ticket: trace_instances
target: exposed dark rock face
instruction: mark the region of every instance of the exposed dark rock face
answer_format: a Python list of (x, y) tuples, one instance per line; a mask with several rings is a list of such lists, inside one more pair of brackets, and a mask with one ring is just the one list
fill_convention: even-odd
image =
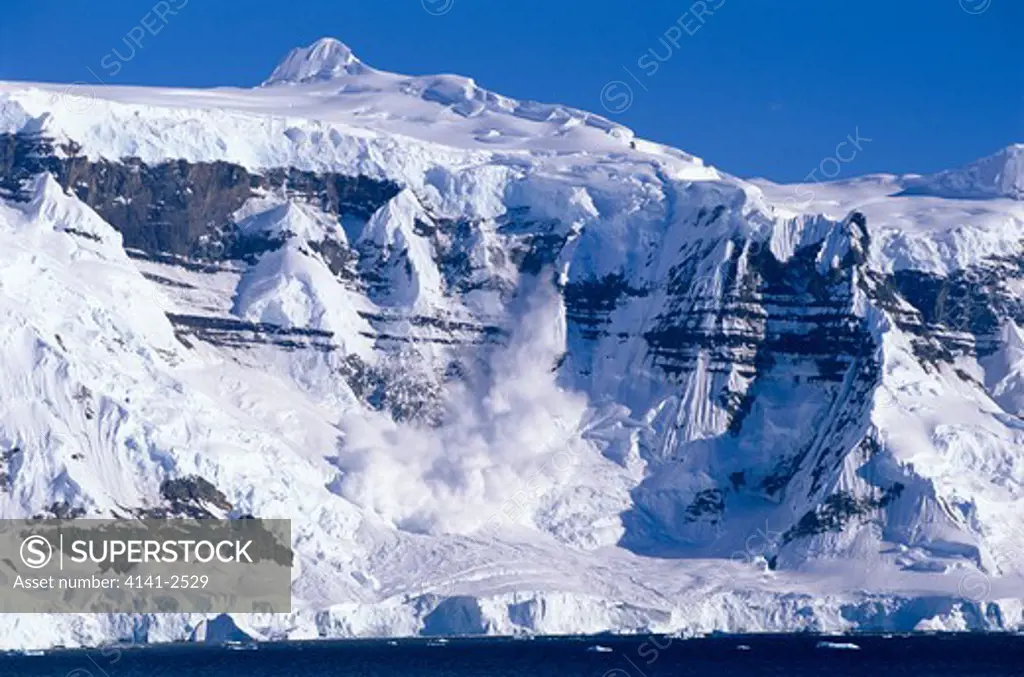
[(93, 402), (93, 392), (87, 387), (81, 384), (76, 390), (72, 397), (79, 405), (83, 409), (83, 414), (87, 420), (92, 420), (95, 416), (95, 410)]
[(267, 323), (255, 323), (231, 318), (168, 314), (179, 339), (189, 347), (187, 337), (192, 336), (215, 345), (237, 348), (245, 348), (255, 345), (273, 345), (290, 350), (310, 348), (330, 353), (337, 348), (331, 340), (333, 336), (332, 332), (306, 328), (289, 328)]
[(389, 366), (375, 366), (367, 363), (355, 355), (347, 355), (338, 373), (350, 387), (355, 395), (366, 405), (379, 411), (388, 411), (396, 421), (417, 421), (430, 425), (438, 425), (443, 417), (441, 384), (427, 379), (413, 370), (402, 369), (399, 363)]
[(563, 230), (562, 224), (552, 220), (541, 220), (532, 217), (526, 208), (512, 208), (498, 220), (497, 231), (504, 241), (510, 260), (522, 273), (536, 275), (555, 261), (572, 234)]
[(33, 516), (36, 519), (51, 519), (70, 520), (77, 519), (86, 515), (87, 511), (83, 508), (78, 506), (73, 506), (66, 501), (59, 501), (51, 504), (46, 508), (42, 514)]
[[(360, 312), (360, 316), (369, 321), (379, 332), (374, 337), (399, 342), (408, 341), (432, 343), (446, 343), (462, 345), (473, 343), (499, 343), (507, 337), (509, 331), (499, 326), (422, 315), (404, 316)], [(388, 336), (387, 326), (399, 321), (406, 323), (417, 329), (423, 330), (414, 337), (398, 336)]]
[(136, 249), (126, 248), (126, 254), (133, 259), (153, 261), (168, 265), (180, 267), (193, 272), (211, 274), (234, 270), (221, 262), (198, 261), (179, 256), (167, 254), (149, 253)]
[(266, 175), (256, 180), (258, 188), (288, 188), (289, 193), (309, 200), (324, 212), (337, 215), (349, 215), (366, 220), (400, 192), (400, 188), (397, 184), (364, 176), (350, 176), (329, 172), (317, 173), (290, 168), (269, 170)]
[(827, 497), (821, 505), (803, 515), (799, 522), (784, 534), (783, 541), (787, 543), (793, 540), (820, 534), (831, 531), (841, 531), (851, 521), (866, 517), (875, 511), (886, 507), (900, 496), (905, 488), (902, 484), (896, 483), (876, 497), (858, 497), (846, 492), (838, 492)]
[(623, 274), (619, 273), (606, 276), (600, 279), (571, 282), (564, 287), (563, 292), (568, 320), (578, 325), (581, 337), (590, 340), (598, 340), (606, 333), (600, 329), (611, 322), (610, 316), (620, 303), (628, 299), (645, 297), (649, 292), (643, 289), (634, 289), (628, 283)]
[(984, 357), (997, 347), (996, 335), (1001, 323), (1007, 319), (1024, 324), (1024, 300), (1009, 288), (1010, 284), (1024, 278), (1024, 258), (1008, 257), (991, 257), (982, 264), (954, 272), (946, 277), (910, 270), (897, 271), (886, 281), (917, 312), (896, 314), (899, 326), (918, 337), (914, 345), (917, 356), (929, 362), (950, 361), (957, 355), (969, 354)]
[[(501, 281), (480, 275), (478, 270), (473, 266), (472, 257), (475, 250), (483, 246), (479, 238), (480, 224), (467, 221), (456, 221), (437, 218), (433, 227), (417, 221), (417, 226), (420, 232), (430, 239), (435, 255), (435, 261), (443, 278), (446, 291), (451, 294), (463, 294), (480, 289), (490, 289), (509, 294), (511, 289), (502, 285)], [(505, 249), (495, 248), (488, 252), (490, 256), (500, 262), (505, 257)]]
[(7, 491), (12, 486), (17, 464), (19, 463), (22, 452), (20, 447), (15, 446), (4, 450), (0, 450), (0, 489)]
[(186, 517), (194, 519), (210, 519), (218, 517), (209, 508), (214, 507), (227, 513), (233, 510), (233, 506), (219, 489), (203, 477), (196, 475), (166, 480), (161, 484), (160, 493), (167, 507), (135, 510), (136, 516), (141, 518), (160, 519), (171, 517)]
[(237, 210), (251, 194), (252, 187), (247, 171), (226, 163), (190, 163), (177, 161), (151, 167), (136, 159), (125, 159), (115, 164), (104, 160), (92, 162), (82, 158), (73, 158), (64, 164), (60, 182), (123, 234), (125, 246), (153, 253), (167, 253), (200, 258), (212, 258), (213, 235), (218, 238), (229, 222), (230, 214)]
[(260, 175), (238, 165), (222, 162), (189, 162), (180, 160), (151, 165), (132, 157), (113, 162), (104, 159), (93, 161), (77, 154), (77, 147), (67, 146), (58, 155), (51, 140), (36, 134), (0, 134), (0, 194), (15, 199), (25, 199), (25, 181), (42, 172), (50, 172), (65, 190), (71, 190), (123, 235), (125, 246), (153, 255), (173, 255), (208, 261), (246, 257), (281, 245), (272, 241), (240, 241), (230, 217), (258, 190), (287, 189), (288, 194), (308, 201), (327, 213), (366, 219), (400, 191), (396, 184), (363, 176), (346, 176), (330, 172), (316, 173), (293, 169), (275, 169)]
[(26, 203), (31, 197), (28, 192), (28, 182), (35, 176), (44, 172), (55, 173), (59, 167), (52, 140), (39, 134), (28, 133), (22, 134), (0, 134), (0, 198)]
[(709, 515), (714, 519), (721, 515), (725, 508), (723, 491), (716, 489), (707, 489), (699, 492), (694, 500), (686, 509), (686, 514), (689, 518), (696, 519)]
[(340, 279), (351, 284), (358, 284), (358, 254), (351, 247), (330, 239), (319, 242), (307, 242), (308, 246), (315, 252), (323, 258), (331, 272)]

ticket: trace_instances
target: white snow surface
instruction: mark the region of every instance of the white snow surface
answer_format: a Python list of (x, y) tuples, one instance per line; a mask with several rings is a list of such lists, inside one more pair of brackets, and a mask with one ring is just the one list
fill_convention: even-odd
[(906, 183), (907, 190), (915, 193), (949, 197), (981, 199), (996, 197), (1003, 197), (1018, 200), (1024, 200), (1024, 144), (1013, 144), (988, 157), (976, 161), (959, 168), (921, 177), (909, 177)]
[[(373, 70), (341, 43), (328, 38), (291, 53), (260, 88), (201, 90), (0, 82), (0, 132), (38, 132), (78, 143), (89, 158), (233, 162), (255, 171), (290, 167), (388, 179), (402, 190), (364, 223), (346, 224), (287, 194), (253, 197), (234, 217), (242, 231), (283, 240), (256, 261), (203, 272), (127, 257), (119, 232), (46, 174), (35, 181), (29, 203), (0, 202), (0, 449), (24, 448), (9, 491), (0, 492), (0, 518), (25, 517), (62, 501), (98, 516), (155, 504), (163, 479), (198, 473), (223, 491), (238, 513), (291, 519), (296, 552), (291, 615), (4, 615), (0, 620), (0, 648), (148, 641), (528, 633), (1022, 629), (1024, 479), (1021, 328), (1008, 321), (992, 356), (959, 364), (975, 381), (918, 360), (906, 335), (860, 291), (851, 303), (878, 340), (881, 376), (843, 445), (851, 450), (869, 428), (881, 435), (886, 452), (873, 460), (847, 453), (827, 482), (835, 491), (864, 491), (896, 479), (905, 487), (902, 499), (855, 527), (819, 536), (785, 552), (780, 570), (768, 570), (765, 558), (812, 504), (799, 497), (746, 497), (713, 532), (684, 518), (687, 503), (739, 467), (766, 477), (782, 452), (815, 440), (849, 390), (848, 381), (831, 400), (793, 364), (793, 373), (763, 386), (752, 414), (761, 432), (734, 439), (716, 392), (744, 386), (738, 373), (716, 374), (709, 354), (698, 355), (696, 372), (668, 378), (655, 372), (636, 332), (669, 303), (667, 279), (684, 259), (696, 266), (704, 301), (722, 298), (726, 264), (739, 248), (767, 247), (779, 261), (789, 261), (801, 247), (824, 242), (815, 269), (826, 277), (855, 249), (848, 214), (857, 209), (868, 218), (870, 270), (949, 274), (998, 255), (1022, 254), (1021, 145), (959, 170), (927, 177), (874, 176), (827, 184), (788, 186), (738, 179), (589, 112), (502, 97), (459, 75), (405, 76)], [(500, 220), (521, 209), (568, 242), (553, 265), (560, 282), (621, 276), (630, 287), (655, 289), (648, 298), (608, 315), (621, 338), (589, 343), (572, 333), (563, 298), (549, 278), (515, 269)], [(433, 427), (404, 422), (365, 406), (340, 374), (348, 355), (407, 379), (425, 379), (442, 391), (443, 423)], [(239, 350), (208, 341), (179, 342), (166, 313), (228, 318), (330, 332), (335, 351), (283, 351), (267, 344)], [(442, 218), (474, 223), (468, 255), (482, 283), (468, 293), (453, 295), (418, 224)], [(402, 339), (435, 337), (421, 317), (498, 325), (508, 337), (497, 347), (437, 340), (386, 351), (368, 318), (385, 316)], [(325, 241), (372, 248), (387, 291), (372, 297), (338, 278), (312, 244)], [(667, 524), (642, 554), (622, 545), (638, 509)], [(430, 381), (455, 357), (467, 366), (464, 380)]]
[[(753, 181), (784, 215), (823, 215), (839, 220), (855, 209), (867, 216), (872, 238), (871, 258), (874, 269), (889, 271), (909, 269), (941, 274), (961, 269), (992, 255), (1014, 255), (1021, 251), (1020, 233), (1024, 223), (1024, 194), (1004, 189), (1008, 174), (979, 174), (972, 169), (937, 174), (932, 177), (884, 175), (866, 176), (844, 181), (781, 185), (762, 180)], [(998, 162), (1020, 162), (1020, 145), (1011, 147), (970, 166), (990, 168)], [(971, 188), (942, 195), (937, 187), (944, 176), (957, 177), (971, 176)], [(1023, 181), (1024, 173), (1017, 169), (1016, 181)], [(966, 180), (956, 185), (969, 185)]]

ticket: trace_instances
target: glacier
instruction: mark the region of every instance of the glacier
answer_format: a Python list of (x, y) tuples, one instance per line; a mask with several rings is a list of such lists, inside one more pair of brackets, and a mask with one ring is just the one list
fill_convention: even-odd
[[(938, 175), (875, 175), (804, 186), (740, 179), (586, 110), (507, 98), (456, 75), (408, 76), (374, 70), (338, 40), (325, 39), (290, 53), (261, 87), (196, 90), (0, 82), (0, 517), (184, 515), (291, 519), (296, 557), (292, 614), (2, 615), (0, 649), (138, 642), (472, 634), (813, 631), (1018, 630), (1024, 627), (1023, 400), (1024, 144)], [(186, 502), (168, 495), (169, 480), (190, 488)]]

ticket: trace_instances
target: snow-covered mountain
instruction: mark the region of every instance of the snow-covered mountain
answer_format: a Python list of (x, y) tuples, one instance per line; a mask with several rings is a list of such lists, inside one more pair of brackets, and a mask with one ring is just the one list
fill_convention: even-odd
[(589, 112), (503, 97), (457, 75), (405, 76), (374, 70), (340, 42), (326, 39), (291, 53), (260, 88), (199, 90), (0, 83), (0, 479), (0, 516), (189, 514), (291, 518), (296, 552), (293, 614), (280, 616), (2, 616), (0, 644), (12, 646), (208, 638), (239, 631), (266, 638), (414, 634), (998, 628), (1022, 628), (1024, 441), (1024, 165), (1019, 144), (960, 169), (929, 176), (876, 176), (806, 187), (743, 181)]

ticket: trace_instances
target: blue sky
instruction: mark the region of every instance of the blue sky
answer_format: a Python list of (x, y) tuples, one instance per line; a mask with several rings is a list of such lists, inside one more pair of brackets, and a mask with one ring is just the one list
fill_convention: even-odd
[[(1024, 0), (702, 0), (345, 0), (165, 0), (178, 13), (159, 23), (151, 14), (156, 0), (5, 0), (0, 33), (0, 79), (92, 82), (94, 71), (110, 83), (200, 87), (258, 84), (290, 48), (328, 34), (344, 41), (366, 62), (378, 68), (414, 74), (454, 72), (472, 76), (483, 86), (519, 98), (561, 102), (604, 113), (646, 137), (679, 146), (734, 174), (799, 181), (834, 152), (836, 144), (857, 131), (872, 142), (843, 171), (843, 176), (879, 171), (928, 172), (961, 164), (1024, 139)], [(124, 38), (147, 14), (152, 34), (113, 78), (99, 64), (114, 49), (127, 56)]]

